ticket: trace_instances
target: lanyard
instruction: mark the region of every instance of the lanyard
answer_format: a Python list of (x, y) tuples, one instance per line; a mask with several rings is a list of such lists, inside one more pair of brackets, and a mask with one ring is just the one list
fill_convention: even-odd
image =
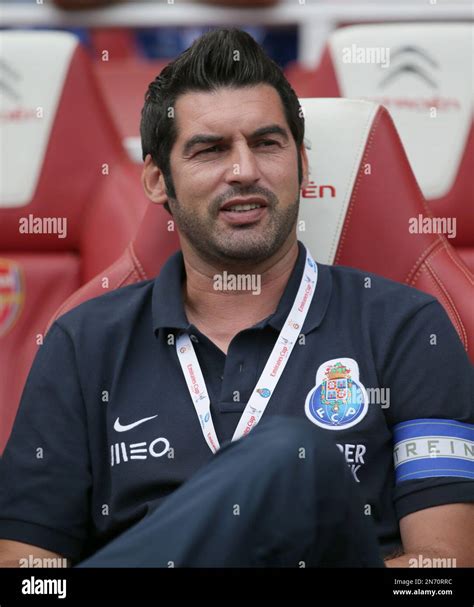
[[(317, 266), (307, 249), (306, 254), (306, 261), (298, 291), (290, 312), (279, 335), (270, 355), (239, 421), (231, 441), (236, 440), (249, 433), (253, 427), (257, 425), (265, 410), (288, 361), (297, 340), (311, 304), (312, 299), (316, 289), (318, 274)], [(177, 337), (176, 348), (178, 357), (206, 442), (213, 453), (217, 452), (220, 446), (214, 426), (210, 409), (210, 401), (202, 372), (191, 340), (188, 334), (182, 333)]]

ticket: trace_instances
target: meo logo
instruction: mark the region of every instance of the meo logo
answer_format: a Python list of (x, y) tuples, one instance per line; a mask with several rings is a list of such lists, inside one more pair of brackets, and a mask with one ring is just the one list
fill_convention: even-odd
[(132, 460), (146, 460), (150, 456), (154, 458), (158, 458), (164, 456), (170, 449), (170, 443), (165, 437), (159, 437), (154, 440), (148, 445), (146, 441), (144, 442), (134, 443), (128, 444), (124, 442), (118, 442), (111, 445), (111, 466)]

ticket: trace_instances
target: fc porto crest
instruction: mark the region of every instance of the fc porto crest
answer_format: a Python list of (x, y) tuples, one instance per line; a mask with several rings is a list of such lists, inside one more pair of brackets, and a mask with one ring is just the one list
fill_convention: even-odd
[(346, 358), (328, 360), (319, 367), (316, 376), (316, 385), (307, 395), (305, 405), (305, 412), (310, 421), (323, 428), (330, 430), (342, 430), (354, 426), (364, 418), (368, 410), (368, 397), (365, 387), (359, 382), (359, 368), (357, 363), (354, 359)]
[(22, 307), (24, 296), (23, 282), (20, 267), (17, 263), (6, 259), (0, 259), (0, 337), (6, 334), (11, 328), (17, 319)]

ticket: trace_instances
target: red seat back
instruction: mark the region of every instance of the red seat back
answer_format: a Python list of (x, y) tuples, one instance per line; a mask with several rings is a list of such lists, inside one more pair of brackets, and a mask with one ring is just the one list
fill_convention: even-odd
[(472, 117), (473, 98), (472, 53), (473, 25), (466, 23), (424, 23), (418, 24), (389, 24), (354, 26), (338, 29), (331, 35), (318, 68), (311, 71), (295, 65), (287, 69), (287, 75), (299, 95), (314, 97), (346, 97), (372, 100), (385, 106), (390, 111), (399, 132), (415, 175), (433, 213), (444, 220), (438, 223), (470, 269), (474, 272), (474, 192), (471, 168), (474, 164), (474, 133)]
[(125, 248), (138, 227), (145, 208), (145, 197), (101, 97), (87, 56), (73, 35), (57, 32), (6, 31), (0, 34), (3, 61), (0, 125), (2, 176), (0, 183), (0, 453), (10, 431), (26, 376), (43, 335), (48, 319), (65, 299), (118, 257)]
[[(474, 322), (470, 309), (474, 296), (474, 284), (471, 276), (446, 238), (442, 235), (409, 232), (410, 220), (422, 221), (429, 216), (425, 201), (414, 177), (398, 134), (387, 111), (373, 103), (340, 99), (304, 99), (302, 103), (305, 113), (311, 174), (309, 186), (302, 190), (298, 237), (307, 244), (317, 261), (352, 266), (414, 286), (436, 296), (445, 307), (465, 347), (473, 358)], [(154, 277), (170, 254), (179, 247), (171, 218), (162, 208), (150, 205), (139, 232), (126, 251), (111, 267), (72, 296), (60, 309), (55, 317), (88, 299), (104, 292), (101, 280), (102, 275), (113, 277), (109, 284), (114, 288)]]

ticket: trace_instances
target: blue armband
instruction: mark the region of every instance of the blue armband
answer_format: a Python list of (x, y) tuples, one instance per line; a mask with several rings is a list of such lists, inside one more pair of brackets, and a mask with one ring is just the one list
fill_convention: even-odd
[(474, 480), (474, 425), (453, 420), (445, 419), (415, 419), (397, 424), (393, 427), (394, 445), (394, 460), (396, 483), (408, 480), (436, 477), (454, 477), (465, 478)]

